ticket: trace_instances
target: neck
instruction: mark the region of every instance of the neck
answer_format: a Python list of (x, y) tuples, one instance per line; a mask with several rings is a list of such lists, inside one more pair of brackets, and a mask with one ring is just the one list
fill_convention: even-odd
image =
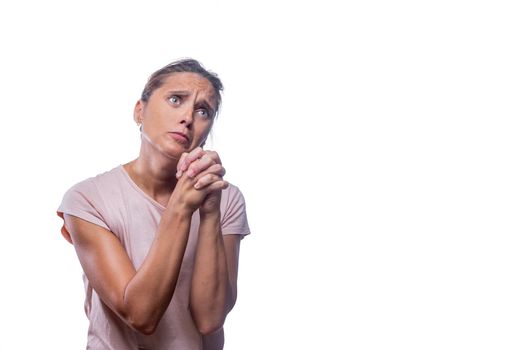
[(140, 154), (138, 158), (124, 165), (128, 173), (136, 184), (152, 197), (162, 202), (161, 198), (164, 196), (169, 196), (172, 192), (177, 182), (176, 175), (176, 171), (178, 159), (166, 155), (153, 148), (151, 144), (143, 141), (141, 145)]

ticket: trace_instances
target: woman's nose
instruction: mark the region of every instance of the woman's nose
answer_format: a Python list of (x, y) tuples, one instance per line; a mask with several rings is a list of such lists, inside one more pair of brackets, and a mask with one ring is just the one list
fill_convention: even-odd
[(182, 124), (186, 124), (187, 128), (188, 126), (189, 128), (193, 121), (193, 112), (192, 108), (188, 108), (183, 111), (181, 116), (180, 119), (180, 123)]

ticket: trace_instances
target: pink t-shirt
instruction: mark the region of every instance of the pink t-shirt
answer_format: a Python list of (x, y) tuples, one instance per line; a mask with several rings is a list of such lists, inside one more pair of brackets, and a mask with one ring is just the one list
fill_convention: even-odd
[[(112, 170), (78, 183), (67, 191), (57, 212), (60, 217), (67, 213), (107, 229), (117, 236), (136, 269), (140, 267), (147, 254), (152, 243), (162, 214), (165, 208), (142, 191), (131, 179), (121, 164)], [(103, 303), (84, 274), (84, 281), (86, 293), (85, 312), (90, 322), (87, 349), (103, 349), (126, 350), (130, 349), (179, 350), (202, 350), (202, 337), (196, 328), (189, 311), (189, 295), (196, 245), (198, 236), (199, 216), (197, 210), (192, 217), (189, 237), (176, 288), (172, 299), (154, 334), (146, 336), (134, 331), (129, 327)], [(221, 228), (224, 235), (232, 234), (245, 235), (250, 233), (246, 215), (244, 198), (237, 187), (231, 185), (222, 193), (221, 206)], [(65, 225), (62, 228), (62, 233), (67, 240), (72, 241)]]

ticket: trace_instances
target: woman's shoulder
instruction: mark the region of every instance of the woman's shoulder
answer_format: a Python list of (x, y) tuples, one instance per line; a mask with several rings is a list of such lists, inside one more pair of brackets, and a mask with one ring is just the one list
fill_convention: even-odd
[(120, 173), (120, 166), (117, 167), (99, 174), (85, 179), (76, 183), (65, 191), (60, 208), (65, 208), (74, 204), (85, 203), (91, 206), (98, 207), (107, 202), (111, 199), (115, 199), (116, 190), (123, 179)]
[[(88, 178), (75, 184), (66, 191), (57, 210), (57, 214), (63, 219), (65, 214), (72, 215), (102, 227), (108, 230), (111, 223), (111, 213), (108, 209), (108, 204), (111, 198), (107, 198), (108, 193), (111, 197), (111, 191), (106, 191), (119, 176), (118, 171), (118, 167)], [(64, 224), (62, 228), (62, 233), (69, 242), (72, 242), (70, 235)]]
[(121, 173), (122, 169), (122, 165), (118, 165), (112, 169), (98, 174), (87, 178), (83, 180), (78, 182), (69, 188), (67, 192), (74, 191), (80, 192), (91, 191), (101, 188), (114, 185), (116, 181), (120, 183), (122, 175)]

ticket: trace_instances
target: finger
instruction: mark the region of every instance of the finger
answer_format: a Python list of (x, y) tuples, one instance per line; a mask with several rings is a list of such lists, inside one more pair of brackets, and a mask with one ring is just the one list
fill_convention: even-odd
[(181, 168), (181, 165), (185, 162), (185, 158), (189, 155), (188, 154), (187, 152), (183, 152), (181, 156), (178, 163), (177, 164), (177, 170), (178, 172)]
[(206, 169), (201, 169), (200, 173), (196, 174), (195, 176), (198, 180), (198, 176), (207, 174), (208, 173), (212, 173), (220, 176), (224, 176), (226, 173), (226, 169), (220, 164), (215, 164), (217, 163), (209, 165)]
[(200, 189), (205, 187), (213, 183), (218, 181), (222, 181), (221, 177), (214, 174), (206, 174), (198, 179), (194, 186), (195, 189)]
[(177, 164), (177, 171), (176, 175), (177, 179), (181, 177), (183, 172), (182, 167), (182, 163), (183, 165), (188, 154), (187, 152), (184, 152), (181, 156), (178, 163)]
[(200, 190), (205, 192), (208, 193), (215, 191), (222, 190), (226, 189), (229, 185), (230, 184), (226, 181), (224, 180), (220, 180), (212, 183), (207, 186), (200, 189)]
[(188, 177), (192, 178), (193, 177), (200, 173), (204, 170), (215, 164), (215, 162), (209, 155), (205, 154), (198, 160), (190, 164), (187, 171)]
[(213, 151), (206, 151), (207, 155), (211, 157), (216, 163), (222, 164), (221, 161), (221, 160), (217, 152)]
[(208, 173), (212, 173), (219, 176), (223, 177), (226, 173), (226, 169), (220, 164), (213, 164), (200, 174), (204, 175)]
[[(188, 167), (189, 177), (195, 177), (204, 170), (211, 166), (215, 163), (221, 164), (221, 160), (217, 152), (211, 151), (204, 151), (204, 153), (200, 159), (191, 163)], [(225, 169), (222, 175), (222, 177), (225, 173)], [(213, 160), (210, 163), (209, 159)]]
[[(208, 168), (204, 171), (195, 176), (195, 188), (202, 188), (206, 186), (211, 182), (223, 179), (221, 178), (225, 175), (226, 171), (220, 164), (214, 164)], [(214, 180), (209, 181), (210, 177)]]
[(201, 147), (198, 147), (193, 150), (184, 158), (184, 162), (181, 165), (181, 169), (182, 171), (186, 171), (190, 165), (191, 164), (196, 160), (202, 157), (205, 153)]

